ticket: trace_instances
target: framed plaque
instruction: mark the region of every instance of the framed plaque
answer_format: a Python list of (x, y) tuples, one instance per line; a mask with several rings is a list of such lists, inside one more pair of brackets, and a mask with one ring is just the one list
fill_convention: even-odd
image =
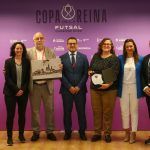
[(60, 66), (61, 62), (60, 58), (53, 58), (55, 59), (45, 60), (31, 60), (31, 68), (32, 76), (33, 80), (54, 79), (61, 78), (62, 76), (62, 69), (61, 71), (59, 64)]

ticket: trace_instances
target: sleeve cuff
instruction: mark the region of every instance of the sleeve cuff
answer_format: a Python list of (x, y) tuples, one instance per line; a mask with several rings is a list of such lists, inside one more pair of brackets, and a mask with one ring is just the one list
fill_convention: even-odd
[(148, 86), (147, 86), (146, 87), (145, 86), (143, 90), (144, 92), (147, 87), (148, 89)]

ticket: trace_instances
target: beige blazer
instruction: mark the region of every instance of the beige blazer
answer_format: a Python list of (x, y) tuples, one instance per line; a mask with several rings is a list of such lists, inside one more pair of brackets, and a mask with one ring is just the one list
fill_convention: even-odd
[[(45, 56), (47, 60), (54, 58), (56, 58), (56, 55), (55, 55), (53, 50), (47, 47), (45, 47)], [(36, 48), (34, 47), (30, 48), (27, 49), (27, 54), (30, 60), (35, 60), (36, 58)], [(54, 90), (53, 80), (47, 80), (47, 83), (50, 94), (52, 94)], [(32, 74), (31, 74), (30, 74), (30, 78), (29, 87), (30, 92), (32, 92), (33, 88), (33, 83)], [(33, 72), (31, 70), (31, 73)], [(32, 67), (30, 68), (32, 69)]]

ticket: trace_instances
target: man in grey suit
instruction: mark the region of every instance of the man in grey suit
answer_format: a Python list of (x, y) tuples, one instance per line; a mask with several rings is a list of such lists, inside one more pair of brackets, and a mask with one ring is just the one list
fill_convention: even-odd
[(62, 95), (63, 102), (64, 118), (64, 125), (65, 131), (64, 140), (69, 140), (71, 137), (72, 129), (72, 125), (71, 114), (73, 106), (73, 102), (75, 102), (76, 109), (77, 111), (79, 126), (79, 131), (80, 139), (83, 140), (87, 140), (85, 133), (86, 125), (85, 105), (86, 103), (86, 91), (87, 93), (86, 83), (88, 76), (88, 65), (89, 67), (88, 61), (86, 55), (83, 54), (77, 51), (78, 47), (77, 39), (75, 37), (71, 37), (67, 39), (67, 44), (68, 52), (61, 56), (60, 57), (63, 65), (62, 76), (60, 92)]
[[(45, 117), (46, 129), (47, 139), (55, 141), (56, 139), (55, 135), (53, 134), (54, 126), (54, 113), (53, 96), (53, 92), (54, 90), (53, 85), (53, 81), (51, 80), (47, 80), (33, 81), (32, 76), (31, 74), (30, 79), (30, 94), (29, 99), (30, 97), (31, 110), (32, 124), (33, 134), (31, 138), (31, 141), (36, 141), (39, 139), (40, 131), (40, 112), (41, 100), (43, 101), (45, 112)], [(34, 34), (33, 39), (35, 46), (36, 47), (29, 48), (27, 51), (28, 56), (30, 60), (48, 60), (56, 57), (54, 53), (51, 49), (44, 46), (45, 39), (44, 35), (40, 32), (38, 32)]]

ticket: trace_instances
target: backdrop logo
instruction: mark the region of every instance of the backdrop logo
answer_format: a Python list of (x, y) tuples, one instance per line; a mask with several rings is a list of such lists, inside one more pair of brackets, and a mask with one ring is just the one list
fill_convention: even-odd
[(63, 6), (61, 10), (57, 9), (40, 9), (36, 10), (35, 15), (35, 19), (36, 23), (40, 24), (42, 23), (46, 24), (47, 23), (66, 23), (84, 23), (106, 23), (107, 21), (107, 10), (104, 8), (92, 8), (88, 9), (84, 8), (78, 9), (74, 9), (74, 7), (69, 4)]
[(68, 4), (61, 6), (61, 9), (56, 9), (58, 8), (52, 9), (40, 9), (36, 10), (35, 15), (35, 19), (36, 23), (41, 24), (54, 24), (54, 28), (55, 32), (79, 32), (83, 31), (84, 27), (84, 24), (106, 23), (107, 23), (107, 10), (104, 8), (89, 8), (91, 9), (83, 8), (76, 8), (73, 6), (69, 4)]
[(62, 17), (67, 20), (70, 20), (74, 18), (75, 16), (75, 11), (73, 7), (74, 6), (72, 6), (69, 4), (65, 5), (67, 6), (63, 6), (61, 13)]
[(10, 41), (9, 39), (10, 43), (20, 42), (24, 42), (22, 43), (27, 42), (27, 39), (10, 39)]

